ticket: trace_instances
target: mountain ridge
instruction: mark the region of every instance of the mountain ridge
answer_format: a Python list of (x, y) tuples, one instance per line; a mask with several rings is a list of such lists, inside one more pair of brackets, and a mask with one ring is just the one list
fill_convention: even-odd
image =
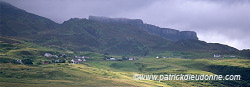
[(117, 23), (127, 24), (137, 26), (143, 30), (147, 31), (150, 34), (159, 36), (169, 40), (176, 41), (184, 39), (193, 39), (198, 40), (198, 38), (196, 32), (192, 31), (180, 31), (175, 29), (167, 28), (161, 28), (157, 26), (149, 24), (144, 23), (141, 19), (137, 19), (121, 18), (113, 18), (97, 16), (89, 16), (88, 20), (98, 21), (98, 22), (114, 24)]
[[(197, 36), (195, 32), (189, 31), (182, 31), (166, 28), (162, 28), (152, 25), (148, 24), (144, 24), (142, 20), (138, 19), (133, 19), (130, 21), (126, 21), (132, 19), (123, 18), (115, 18), (115, 22), (109, 21), (106, 23), (102, 22), (84, 18), (83, 19), (77, 18), (72, 18), (68, 20), (63, 22), (62, 24), (58, 24), (51, 20), (25, 11), (17, 8), (9, 4), (5, 4), (0, 2), (1, 8), (2, 13), (1, 18), (0, 30), (1, 32), (0, 36), (6, 36), (14, 38), (25, 41), (32, 42), (38, 44), (42, 46), (63, 50), (78, 51), (88, 51), (102, 53), (106, 53), (116, 55), (133, 55), (146, 56), (155, 53), (165, 51), (199, 51), (216, 52), (229, 49), (233, 51), (238, 51), (234, 48), (229, 46), (223, 46), (220, 44), (209, 44), (205, 42), (199, 41)], [(16, 14), (16, 12), (22, 12), (22, 14)], [(119, 21), (125, 22), (120, 24)], [(167, 31), (161, 31), (165, 29)]]

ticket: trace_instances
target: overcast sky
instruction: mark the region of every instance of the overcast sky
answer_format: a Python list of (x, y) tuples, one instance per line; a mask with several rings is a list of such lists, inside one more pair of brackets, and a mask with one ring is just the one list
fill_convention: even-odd
[(114, 17), (131, 18), (142, 19), (146, 23), (156, 25), (160, 27), (172, 28), (177, 29), (182, 31), (187, 30), (192, 31), (196, 31), (198, 35), (199, 39), (207, 42), (220, 43), (235, 47), (239, 49), (250, 49), (250, 0), (2, 0), (10, 3), (15, 6), (25, 10), (28, 12), (36, 14), (41, 16), (46, 17), (56, 22), (60, 23), (74, 17), (81, 18), (88, 18), (89, 15), (98, 16)]

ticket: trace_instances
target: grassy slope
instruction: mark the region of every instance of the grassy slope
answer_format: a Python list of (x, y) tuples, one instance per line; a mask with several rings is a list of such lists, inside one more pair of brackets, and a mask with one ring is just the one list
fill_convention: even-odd
[[(18, 84), (28, 86), (45, 86), (43, 85), (50, 86), (90, 86), (139, 86), (143, 87), (147, 86), (151, 87), (158, 86), (169, 86), (167, 85), (174, 86), (226, 86), (225, 84), (219, 83), (215, 83), (203, 81), (164, 81), (160, 82), (156, 81), (141, 81), (133, 80), (132, 75), (138, 73), (151, 74), (155, 73), (162, 74), (206, 74), (210, 75), (214, 73), (201, 69), (206, 67), (208, 65), (225, 65), (232, 66), (244, 67), (249, 69), (249, 60), (237, 59), (220, 60), (214, 61), (216, 60), (194, 59), (196, 60), (186, 59), (170, 58), (168, 59), (145, 59), (134, 61), (128, 61), (124, 62), (120, 61), (90, 61), (83, 64), (64, 64), (66, 63), (58, 64), (53, 64), (36, 66), (32, 66), (9, 64), (1, 64), (1, 79), (0, 78), (1, 85), (7, 85), (14, 86)], [(141, 72), (137, 70), (138, 68), (133, 63), (139, 63), (146, 64), (147, 68), (145, 71)], [(119, 63), (122, 67), (120, 68), (110, 67), (114, 63)], [(197, 66), (200, 64), (204, 64), (204, 66)]]
[(72, 64), (74, 65), (68, 64), (53, 64), (37, 66), (36, 67), (23, 65), (3, 64), (1, 64), (1, 72), (8, 74), (9, 75), (6, 75), (0, 79), (2, 84), (1, 85), (14, 85), (22, 83), (21, 85), (34, 86), (44, 86), (46, 83), (46, 86), (66, 86), (64, 87), (71, 86), (86, 86), (90, 87), (103, 86), (149, 86), (147, 87), (154, 86), (158, 86), (162, 85), (161, 83), (157, 84), (149, 84), (153, 82), (141, 81), (135, 81), (131, 78), (125, 75), (129, 73), (115, 72), (109, 71), (87, 66), (86, 65), (82, 65)]
[[(0, 63), (0, 86), (25, 86), (29, 87), (36, 86), (53, 86), (57, 87), (60, 86), (64, 87), (71, 86), (132, 86), (150, 87), (161, 86), (224, 86), (237, 86), (233, 84), (240, 84), (244, 86), (249, 86), (249, 78), (245, 78), (241, 81), (224, 82), (220, 81), (216, 82), (217, 81), (164, 81), (160, 82), (156, 81), (141, 81), (133, 80), (133, 75), (137, 73), (146, 74), (209, 74), (207, 75), (220, 74), (224, 75), (227, 74), (239, 74), (243, 77), (249, 77), (248, 70), (249, 72), (249, 60), (241, 59), (210, 60), (206, 59), (192, 59), (170, 58), (162, 58), (158, 59), (150, 57), (151, 58), (143, 58), (139, 60), (133, 61), (105, 61), (101, 60), (103, 55), (96, 53), (86, 52), (88, 53), (81, 53), (75, 53), (78, 55), (86, 55), (91, 56), (93, 60), (90, 60), (81, 64), (57, 63), (50, 64), (46, 65), (37, 65), (35, 66), (5, 63)], [(16, 59), (31, 58), (35, 61), (40, 60), (47, 60), (40, 53), (47, 52), (61, 52), (59, 51), (43, 47), (30, 43), (16, 40), (4, 37), (1, 37), (1, 52), (0, 58), (11, 59)], [(146, 67), (140, 71), (136, 64), (146, 65)], [(28, 51), (31, 55), (25, 55)]]
[[(87, 64), (83, 65), (82, 64), (78, 65), (73, 64), (73, 65), (66, 63), (58, 64), (39, 65), (35, 64), (35, 62), (42, 60), (49, 60), (41, 55), (46, 52), (51, 52), (60, 53), (60, 51), (42, 47), (31, 43), (25, 42), (20, 41), (4, 37), (0, 37), (1, 43), (1, 53), (0, 58), (1, 60), (12, 59), (30, 59), (34, 60), (33, 65), (25, 65), (17, 64), (5, 63), (1, 61), (0, 66), (0, 80), (1, 86), (31, 86), (29, 87), (38, 86), (62, 86), (66, 87), (71, 86), (88, 86), (92, 87), (101, 86), (140, 86), (144, 87), (145, 86), (149, 87), (156, 86), (162, 86), (162, 83), (151, 84), (151, 82), (143, 81), (134, 81), (129, 77), (125, 75), (129, 73), (116, 72), (98, 69), (99, 68), (92, 67)], [(87, 52), (83, 53), (79, 52), (74, 54), (79, 55), (84, 55), (91, 56), (91, 60), (97, 60), (95, 61), (102, 60), (103, 55), (96, 53)]]
[[(146, 59), (143, 59), (135, 61), (124, 61), (126, 62), (118, 61), (93, 61), (86, 63), (92, 65), (95, 67), (102, 69), (118, 72), (140, 73), (145, 74), (158, 74), (162, 75), (169, 74), (192, 74), (196, 75), (198, 74), (213, 75), (217, 74), (222, 75), (232, 74), (233, 75), (241, 75), (243, 79), (244, 78), (249, 80), (249, 76), (246, 71), (250, 70), (249, 62), (250, 62), (249, 60), (241, 59), (234, 59), (218, 60), (198, 59), (189, 59), (171, 58), (167, 58), (157, 59), (150, 58)], [(246, 83), (247, 81), (243, 80), (245, 81), (232, 81), (236, 83), (234, 84), (229, 84), (225, 81), (226, 82), (220, 81), (221, 82), (211, 81), (161, 81), (167, 85), (174, 86), (182, 86), (180, 87), (187, 86), (232, 86), (232, 85), (244, 83), (245, 86), (250, 85)], [(138, 69), (138, 67), (136, 67), (135, 63), (139, 63), (144, 64), (147, 66), (145, 70), (141, 72)], [(232, 72), (228, 73), (227, 72), (225, 68), (222, 67), (226, 66), (229, 67), (233, 69), (234, 68), (236, 70), (229, 70)], [(111, 65), (115, 63), (119, 63), (120, 64), (118, 68)], [(221, 71), (216, 68), (214, 69), (209, 66), (215, 66), (217, 65), (219, 69), (221, 67)], [(133, 74), (128, 74), (131, 78)], [(218, 71), (222, 72), (224, 73), (218, 73)], [(246, 72), (247, 73), (242, 73), (242, 72)], [(156, 82), (158, 81), (153, 81)]]

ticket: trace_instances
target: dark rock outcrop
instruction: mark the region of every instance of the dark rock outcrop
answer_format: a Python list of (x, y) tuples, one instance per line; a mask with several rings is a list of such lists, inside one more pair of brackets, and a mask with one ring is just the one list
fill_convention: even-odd
[(89, 20), (96, 21), (104, 23), (113, 23), (111, 24), (119, 23), (133, 25), (138, 27), (143, 30), (148, 32), (150, 34), (162, 37), (162, 38), (170, 40), (175, 41), (186, 39), (193, 39), (198, 40), (198, 38), (196, 32), (192, 31), (181, 31), (173, 29), (167, 28), (161, 28), (157, 26), (143, 23), (144, 22), (140, 19), (135, 19), (119, 18), (113, 18), (103, 17), (93, 16), (89, 16)]

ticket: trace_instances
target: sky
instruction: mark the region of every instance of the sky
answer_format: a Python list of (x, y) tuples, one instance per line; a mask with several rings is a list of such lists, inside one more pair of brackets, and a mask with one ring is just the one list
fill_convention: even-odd
[(167, 28), (171, 28), (176, 29), (182, 31), (195, 31), (197, 34), (199, 39), (211, 43), (219, 43), (228, 45), (236, 48), (241, 50), (244, 49), (250, 49), (250, 0), (1, 0), (8, 2), (13, 5), (26, 11), (32, 13), (48, 18), (58, 23), (69, 20), (71, 18), (88, 18), (89, 15), (98, 16), (102, 16), (115, 18), (119, 17), (120, 18), (143, 19), (144, 23), (151, 24), (161, 27)]

